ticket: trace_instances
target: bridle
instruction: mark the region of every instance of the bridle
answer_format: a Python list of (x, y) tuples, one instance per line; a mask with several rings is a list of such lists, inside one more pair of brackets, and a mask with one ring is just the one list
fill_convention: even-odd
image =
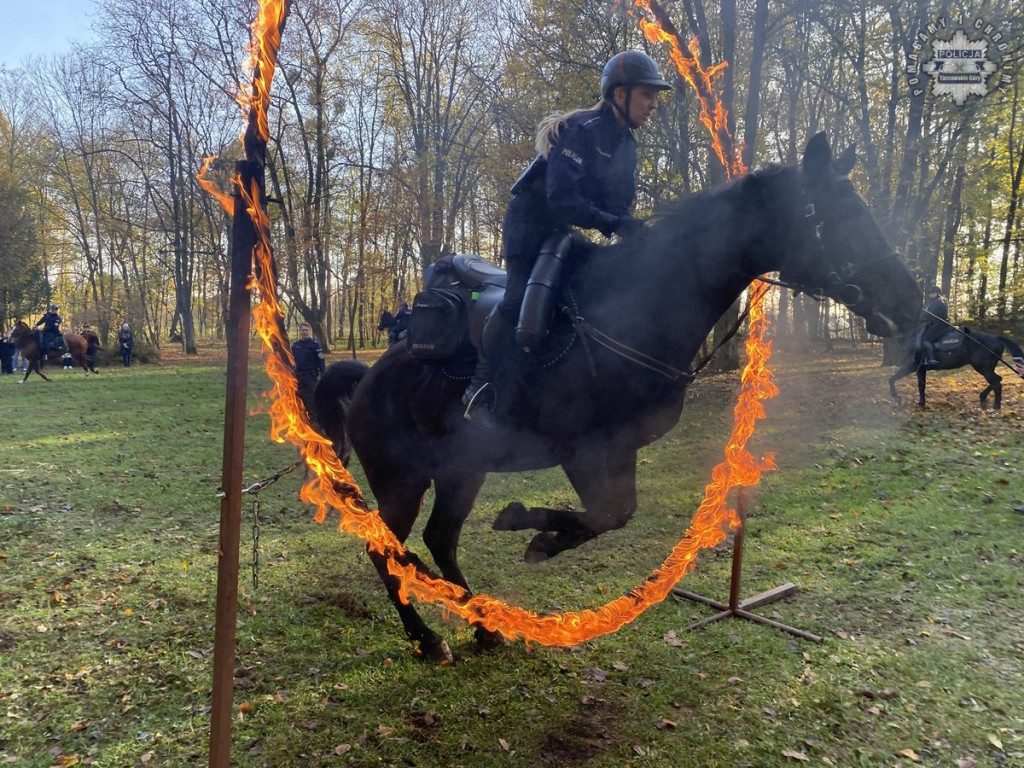
[[(858, 279), (881, 264), (900, 257), (895, 250), (887, 254), (863, 263), (848, 262), (819, 276), (805, 280), (789, 280), (758, 277), (764, 282), (793, 289), (817, 300), (831, 299), (845, 306), (854, 312), (863, 314), (864, 292)], [(808, 233), (804, 238), (813, 243), (811, 250), (817, 255), (824, 256), (828, 254), (823, 235), (826, 224), (818, 212), (818, 208), (806, 186), (801, 182), (802, 212), (802, 228)]]

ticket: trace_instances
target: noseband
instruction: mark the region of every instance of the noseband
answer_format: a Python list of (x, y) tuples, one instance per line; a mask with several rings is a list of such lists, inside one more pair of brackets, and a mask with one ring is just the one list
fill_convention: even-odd
[[(769, 281), (804, 293), (819, 301), (828, 298), (842, 304), (857, 313), (864, 300), (864, 294), (858, 279), (866, 272), (884, 262), (899, 258), (899, 254), (893, 251), (888, 254), (864, 263), (856, 264), (849, 262), (825, 274), (816, 284), (811, 281)], [(806, 189), (801, 184), (803, 200), (803, 221), (809, 232), (809, 239), (816, 244), (818, 254), (824, 257), (828, 252), (823, 241), (824, 222), (818, 213), (817, 208)]]

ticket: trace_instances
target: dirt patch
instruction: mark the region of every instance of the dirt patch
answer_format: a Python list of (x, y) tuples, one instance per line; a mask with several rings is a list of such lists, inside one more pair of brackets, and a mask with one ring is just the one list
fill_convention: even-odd
[(605, 752), (616, 744), (614, 735), (621, 720), (619, 709), (609, 700), (586, 696), (579, 700), (578, 708), (568, 721), (559, 724), (559, 732), (548, 734), (543, 740), (540, 750), (544, 765), (565, 768), (581, 765)]

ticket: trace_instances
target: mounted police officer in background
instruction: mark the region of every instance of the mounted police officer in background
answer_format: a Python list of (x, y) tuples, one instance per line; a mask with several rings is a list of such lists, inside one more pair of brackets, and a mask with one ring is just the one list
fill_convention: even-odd
[(326, 369), (323, 351), (319, 341), (312, 337), (311, 325), (307, 323), (301, 323), (299, 327), (300, 339), (293, 343), (292, 349), (299, 396), (306, 408), (307, 412), (315, 419), (315, 414), (313, 408), (313, 393), (318, 380), (324, 373)]
[(41, 354), (40, 359), (45, 361), (47, 352), (64, 346), (62, 334), (60, 330), (62, 319), (58, 313), (58, 304), (51, 304), (48, 310), (33, 327), (38, 328), (44, 326), (38, 341)]
[[(503, 301), (487, 320), (478, 352), (478, 365), (463, 398), (466, 418), (484, 429), (497, 428), (495, 380), (512, 381), (518, 358), (515, 329), (534, 265), (564, 261), (571, 248), (570, 227), (599, 230), (605, 237), (635, 235), (643, 229), (643, 222), (630, 215), (635, 196), (637, 148), (633, 130), (646, 124), (656, 108), (659, 92), (671, 89), (654, 60), (641, 51), (625, 51), (608, 60), (601, 75), (601, 101), (592, 108), (551, 114), (539, 123), (536, 138), (537, 157), (511, 188), (512, 197), (503, 220), (503, 254), (507, 270), (507, 283)], [(520, 328), (520, 339), (531, 338), (530, 332)]]
[(408, 302), (403, 301), (394, 319), (395, 321), (388, 333), (389, 339), (389, 346), (392, 346), (404, 338), (408, 330), (411, 313)]
[(923, 314), (923, 323), (920, 333), (920, 346), (924, 353), (924, 360), (922, 364), (926, 366), (935, 366), (940, 364), (937, 355), (935, 345), (946, 333), (949, 327), (948, 318), (948, 307), (941, 294), (941, 289), (937, 286), (933, 286), (927, 291), (929, 299)]

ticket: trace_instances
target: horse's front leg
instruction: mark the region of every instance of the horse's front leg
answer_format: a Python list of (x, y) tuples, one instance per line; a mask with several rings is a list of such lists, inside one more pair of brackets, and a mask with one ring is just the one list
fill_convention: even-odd
[(926, 403), (926, 398), (925, 394), (926, 390), (926, 378), (927, 374), (926, 369), (923, 365), (918, 367), (917, 373), (919, 397), (919, 407), (924, 407)]
[(526, 562), (539, 562), (550, 558), (565, 550), (574, 548), (603, 533), (624, 526), (636, 511), (636, 451), (617, 449), (604, 443), (582, 449), (562, 466), (585, 508), (583, 512), (537, 508), (528, 509), (520, 505), (509, 505), (495, 522), (496, 527), (513, 530), (533, 527), (541, 531), (531, 540), (525, 555)]
[(902, 398), (898, 393), (895, 386), (896, 382), (910, 374), (916, 367), (913, 357), (911, 360), (900, 367), (890, 376), (889, 381), (891, 398), (898, 404), (902, 404)]

